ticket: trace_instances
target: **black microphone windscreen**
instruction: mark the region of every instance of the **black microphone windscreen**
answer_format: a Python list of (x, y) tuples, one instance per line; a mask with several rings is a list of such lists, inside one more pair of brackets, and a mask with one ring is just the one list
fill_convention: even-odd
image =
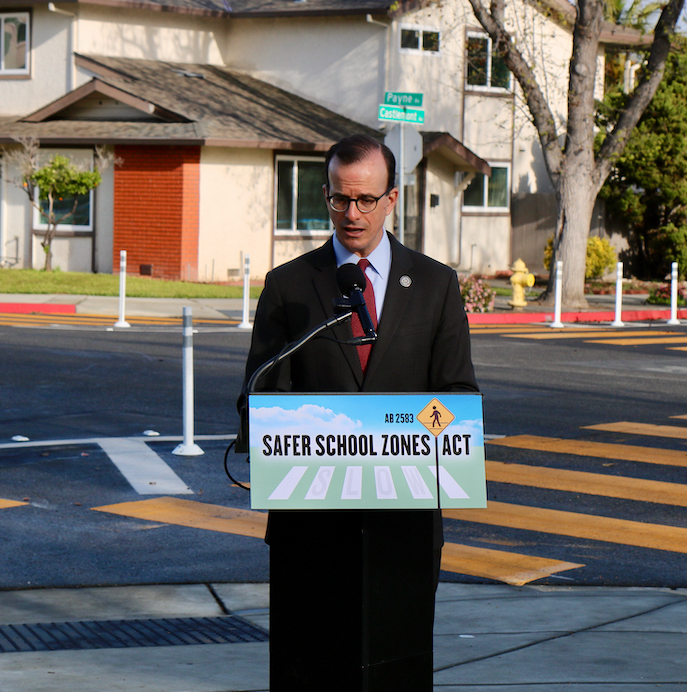
[(349, 296), (351, 292), (357, 289), (364, 292), (367, 281), (364, 273), (358, 264), (348, 263), (342, 265), (338, 268), (336, 277), (338, 286), (341, 291), (344, 295)]

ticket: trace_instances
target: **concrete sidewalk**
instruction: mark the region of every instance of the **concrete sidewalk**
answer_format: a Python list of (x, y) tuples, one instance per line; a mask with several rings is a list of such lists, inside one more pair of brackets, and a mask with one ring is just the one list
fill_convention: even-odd
[[(435, 690), (446, 692), (535, 692), (564, 689), (571, 692), (637, 692), (648, 690), (687, 690), (687, 590), (648, 588), (513, 586), (441, 583), (438, 590), (434, 645)], [(31, 623), (71, 623), (76, 627), (113, 626), (134, 620), (157, 623), (172, 635), (177, 622), (218, 618), (228, 620), (239, 618), (258, 633), (268, 629), (269, 592), (266, 584), (198, 584), (11, 591), (0, 593), (0, 680), (1, 692), (227, 692), (268, 691), (268, 645), (267, 641), (175, 645), (134, 645), (124, 648), (73, 648), (64, 650), (12, 652), (7, 634), (40, 630), (16, 626)], [(79, 646), (89, 646), (86, 636)]]

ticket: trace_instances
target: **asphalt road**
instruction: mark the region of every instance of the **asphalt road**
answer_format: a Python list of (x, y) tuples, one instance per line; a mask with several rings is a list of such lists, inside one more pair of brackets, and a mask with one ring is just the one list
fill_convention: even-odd
[[(177, 583), (267, 580), (267, 548), (260, 539), (98, 511), (92, 508), (141, 501), (141, 497), (98, 444), (53, 444), (37, 447), (7, 447), (16, 434), (38, 441), (138, 436), (152, 429), (164, 436), (182, 435), (181, 334), (176, 330), (138, 328), (125, 331), (0, 327), (0, 394), (3, 403), (0, 432), (0, 499), (27, 504), (0, 509), (3, 559), (0, 563), (0, 588), (150, 583)], [(588, 343), (583, 339), (541, 340), (474, 329), (473, 358), (484, 397), (486, 434), (497, 436), (529, 435), (676, 450), (687, 453), (687, 440), (651, 435), (583, 429), (587, 426), (624, 421), (662, 426), (687, 426), (671, 416), (687, 415), (687, 353), (662, 344), (624, 345)], [(447, 542), (550, 558), (580, 565), (542, 579), (539, 583), (687, 586), (686, 553), (556, 533), (543, 523), (540, 530), (445, 519)], [(198, 436), (235, 433), (238, 422), (234, 407), (250, 337), (245, 331), (201, 329), (194, 337), (195, 431)], [(574, 525), (580, 515), (687, 529), (684, 506), (500, 482), (489, 482), (489, 501), (551, 510)], [(685, 486), (685, 467), (488, 445), (488, 460)], [(187, 458), (171, 454), (177, 442), (148, 440), (148, 444), (193, 492), (183, 497), (203, 504), (248, 509), (248, 493), (232, 485), (221, 468), (226, 440), (198, 441), (206, 454)], [(230, 454), (231, 471), (237, 478), (248, 478), (244, 457)], [(489, 581), (481, 576), (441, 572), (446, 581)], [(687, 336), (683, 326), (675, 332)]]

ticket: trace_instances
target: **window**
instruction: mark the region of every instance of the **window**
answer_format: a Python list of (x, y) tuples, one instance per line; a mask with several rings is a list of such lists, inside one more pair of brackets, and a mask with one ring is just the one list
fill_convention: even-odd
[(23, 75), (29, 73), (29, 13), (13, 13), (11, 14), (0, 14), (0, 75)]
[[(71, 214), (73, 208), (76, 201), (76, 211), (65, 220), (65, 223), (58, 223), (57, 230), (80, 231), (88, 231), (92, 230), (92, 216), (91, 212), (92, 204), (92, 191), (87, 194), (74, 197), (64, 198), (60, 198), (54, 201), (53, 208), (56, 219), (59, 219), (67, 214)], [(38, 230), (47, 230), (48, 221), (47, 216), (49, 208), (49, 204), (48, 200), (41, 200), (39, 203), (43, 212), (39, 215), (37, 211), (34, 212), (34, 227)]]
[(482, 34), (468, 33), (467, 40), (467, 88), (477, 89), (481, 88), (507, 90), (511, 85), (511, 74), (502, 59), (493, 53), (492, 39)]
[(277, 156), (276, 166), (276, 233), (285, 235), (290, 233), (302, 235), (320, 231), (328, 232), (331, 226), (322, 187), (326, 179), (323, 158)]
[(401, 52), (406, 52), (413, 53), (420, 52), (434, 54), (438, 54), (440, 47), (440, 34), (437, 30), (414, 26), (410, 27), (401, 28), (400, 39), (400, 46)]
[(509, 167), (502, 165), (492, 165), (492, 173), (489, 179), (483, 174), (477, 173), (463, 194), (463, 207), (468, 210), (501, 211), (509, 209)]

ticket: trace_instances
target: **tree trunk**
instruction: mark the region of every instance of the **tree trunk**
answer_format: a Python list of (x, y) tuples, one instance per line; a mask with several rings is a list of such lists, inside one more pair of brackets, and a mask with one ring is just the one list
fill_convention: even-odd
[(46, 234), (42, 243), (41, 244), (44, 250), (45, 254), (45, 258), (44, 271), (48, 272), (52, 270), (52, 255), (51, 248), (52, 236), (50, 232), (50, 228), (47, 229)]
[(584, 308), (588, 306), (584, 293), (587, 242), (590, 230), (596, 192), (589, 180), (585, 182), (584, 177), (591, 178), (590, 174), (573, 176), (569, 175), (561, 176), (557, 197), (558, 207), (556, 231), (554, 239), (550, 274), (547, 288), (540, 301), (544, 304), (552, 304), (555, 293), (555, 262), (560, 259), (563, 263), (563, 272), (561, 296), (562, 304), (569, 308)]

